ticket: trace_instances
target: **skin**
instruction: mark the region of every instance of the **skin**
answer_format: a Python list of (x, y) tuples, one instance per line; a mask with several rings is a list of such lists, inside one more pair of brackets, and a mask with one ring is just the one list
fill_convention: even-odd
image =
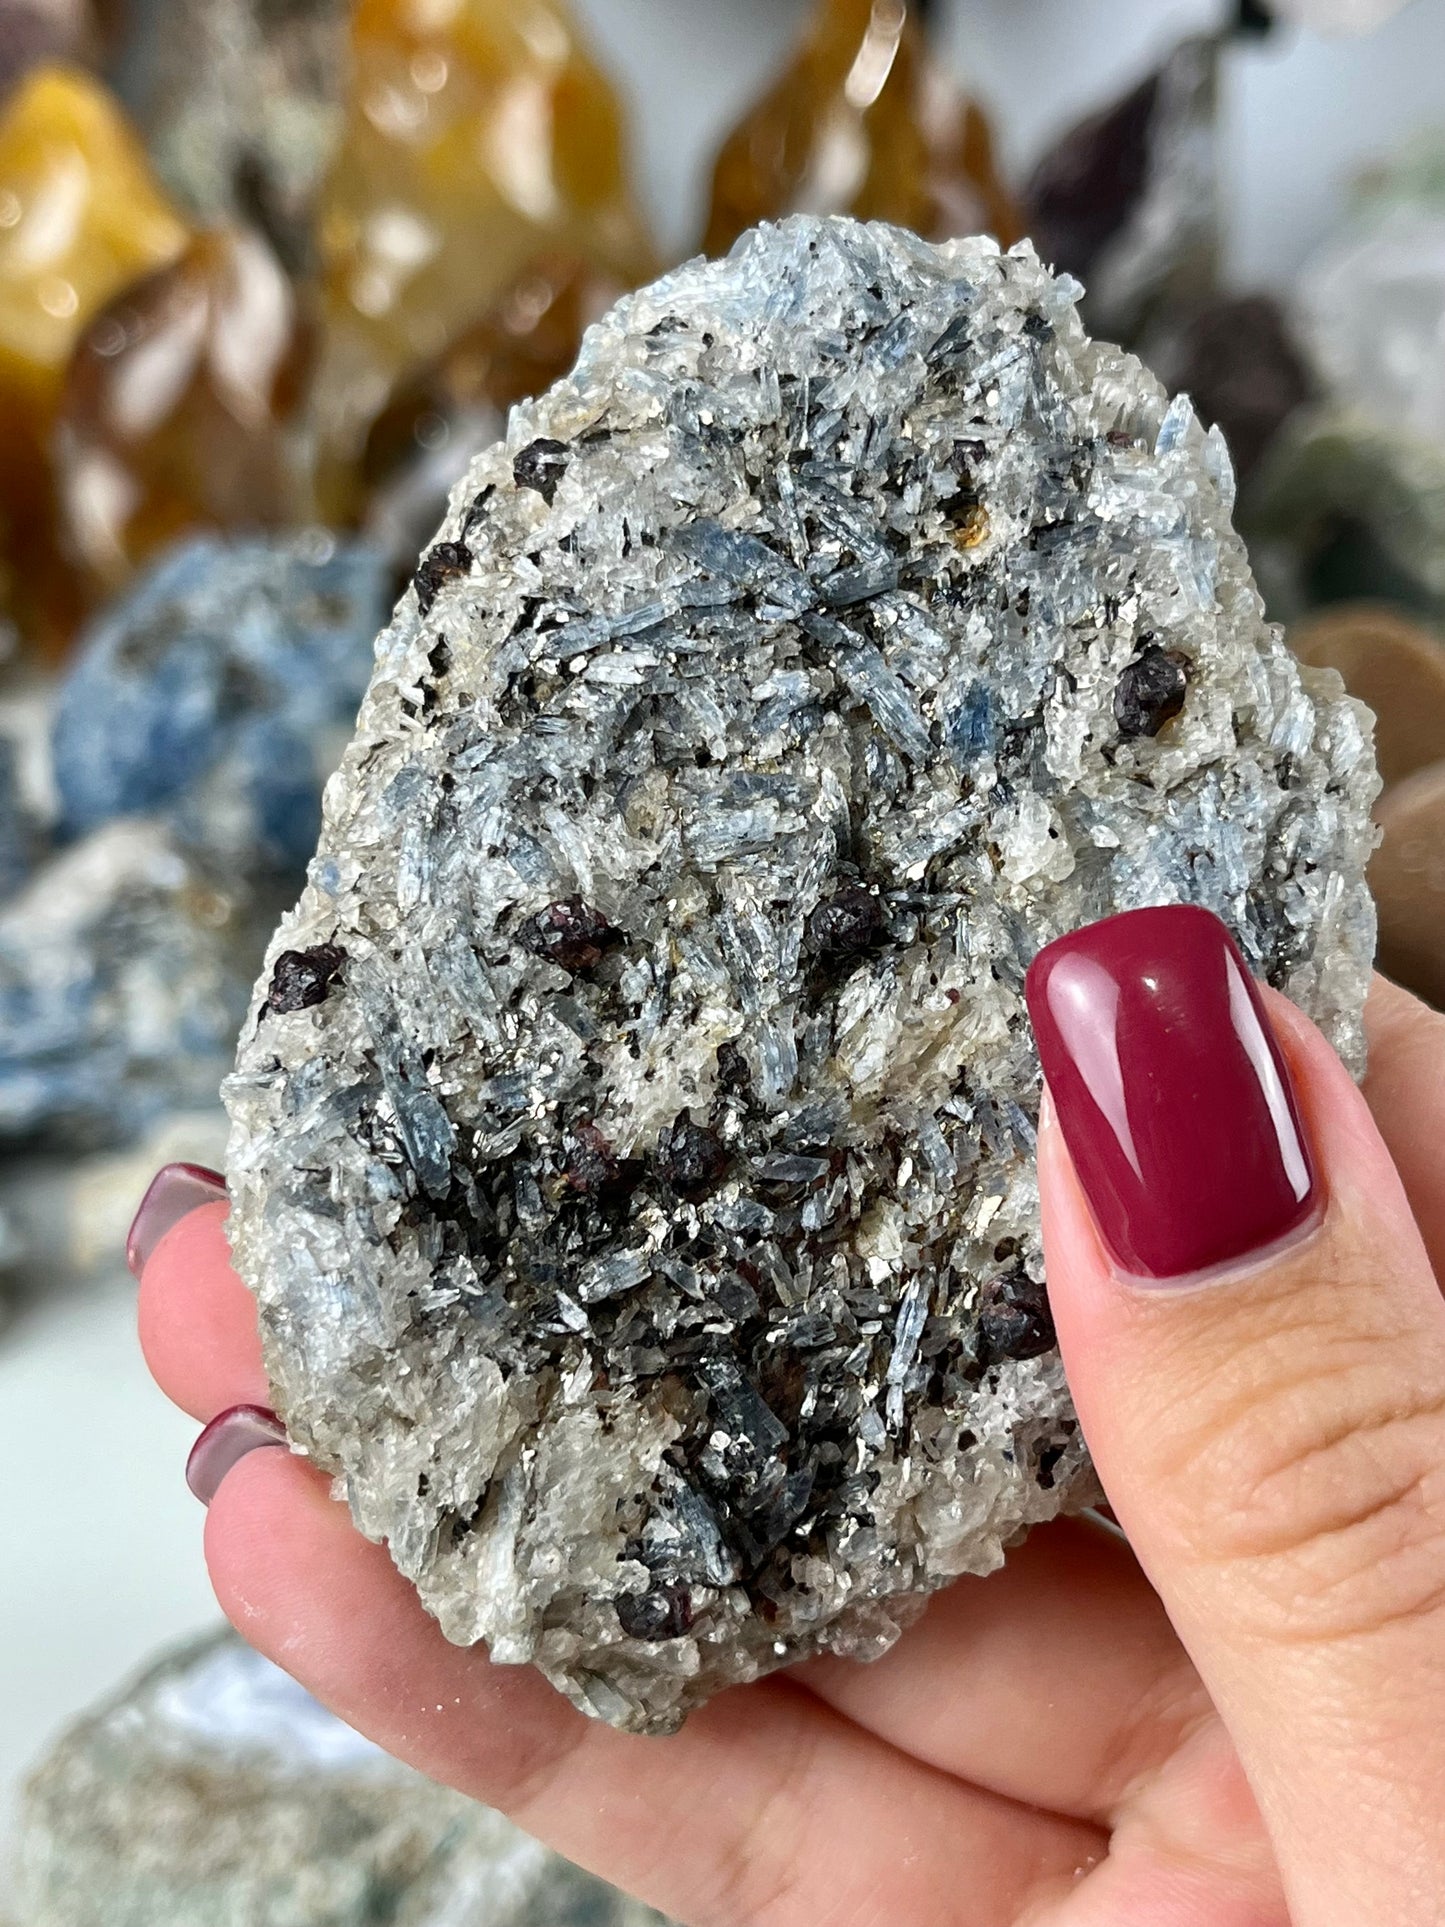
[[(1081, 1419), (1124, 1538), (1082, 1520), (1038, 1530), (990, 1580), (960, 1580), (878, 1664), (820, 1661), (720, 1697), (666, 1742), (621, 1735), (578, 1715), (536, 1675), (448, 1645), (380, 1548), (360, 1539), (321, 1474), (280, 1450), (255, 1451), (227, 1476), (206, 1518), (206, 1557), (220, 1603), (243, 1635), (346, 1720), (402, 1759), (507, 1814), (566, 1855), (693, 1927), (1365, 1927), (1445, 1923), (1445, 1102), (1445, 1020), (1378, 979), (1368, 1014), (1373, 1064), (1362, 1095), (1316, 1029), (1282, 998), (1269, 997), (1328, 1195), (1322, 1222), (1288, 1248), (1205, 1283), (1144, 1291), (1111, 1272), (1056, 1127), (1045, 1114), (1039, 1160), (1052, 1302)], [(154, 1252), (141, 1285), (141, 1339), (160, 1387), (197, 1420), (268, 1397), (250, 1299), (228, 1264), (221, 1204), (184, 1218)]]

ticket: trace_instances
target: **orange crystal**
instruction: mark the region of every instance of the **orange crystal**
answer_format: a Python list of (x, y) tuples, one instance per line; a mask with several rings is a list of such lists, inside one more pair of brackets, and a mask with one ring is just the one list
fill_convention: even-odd
[(987, 118), (929, 56), (919, 27), (904, 0), (820, 0), (789, 66), (728, 138), (717, 160), (705, 245), (708, 253), (723, 253), (748, 226), (792, 212), (839, 213), (894, 222), (935, 240), (973, 231), (991, 231), (1007, 246), (1023, 232), (1018, 210), (998, 175)]
[(44, 67), (31, 74), (0, 115), (0, 407), (6, 427), (5, 457), (0, 479), (0, 544), (5, 580), (1, 599), (29, 641), (52, 653), (63, 646), (80, 610), (79, 588), (56, 549), (50, 441), (71, 349), (91, 317), (125, 284), (179, 255), (187, 240), (187, 228), (157, 184), (139, 143), (112, 98), (90, 76), (62, 67)]
[(311, 334), (286, 276), (262, 239), (244, 230), (216, 229), (196, 236), (180, 259), (127, 289), (100, 313), (83, 335), (71, 362), (54, 442), (64, 541), (98, 587), (113, 588), (148, 554), (188, 529), (266, 527), (305, 519), (308, 509), (294, 427), (310, 361)]
[(439, 520), (444, 493), (473, 453), (501, 436), (510, 407), (543, 392), (574, 366), (584, 330), (626, 292), (616, 280), (575, 256), (547, 256), (533, 263), (478, 324), (468, 330), (440, 357), (402, 384), (369, 433), (361, 466), (368, 493), (400, 487), (431, 496)]
[[(352, 82), (344, 135), (322, 194), (320, 225), (328, 337), (318, 401), (321, 435), (333, 464), (354, 461), (369, 427), (404, 374), (431, 360), (484, 314), (529, 261), (548, 248), (564, 248), (632, 286), (650, 275), (655, 259), (628, 182), (621, 113), (612, 89), (585, 50), (564, 0), (358, 0), (352, 22)], [(338, 508), (334, 473), (327, 506)]]

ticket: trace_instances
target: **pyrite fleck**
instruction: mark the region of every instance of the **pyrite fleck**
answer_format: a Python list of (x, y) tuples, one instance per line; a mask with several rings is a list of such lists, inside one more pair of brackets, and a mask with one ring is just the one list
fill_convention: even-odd
[[(341, 1481), (360, 1529), (388, 1546), (450, 1638), (541, 1669), (582, 1708), (621, 1725), (661, 1732), (718, 1689), (818, 1651), (881, 1653), (935, 1586), (996, 1567), (1022, 1531), (1094, 1492), (1053, 1341), (1041, 1263), (1033, 1160), (1039, 1081), (1021, 990), (1034, 951), (1078, 923), (1151, 902), (1201, 901), (1228, 920), (1257, 971), (1301, 1002), (1355, 1064), (1375, 925), (1363, 878), (1375, 785), (1366, 717), (1333, 676), (1300, 668), (1267, 624), (1236, 534), (1228, 453), (1128, 355), (1084, 336), (1074, 283), (982, 240), (933, 248), (896, 229), (803, 217), (746, 235), (726, 262), (691, 264), (627, 300), (588, 334), (576, 374), (513, 415), (506, 442), (477, 459), (388, 631), (303, 898), (276, 937), (229, 1088), (235, 1255), (258, 1300), (275, 1399), (296, 1441)], [(323, 999), (278, 1012), (268, 990), (282, 957), (343, 951)]]

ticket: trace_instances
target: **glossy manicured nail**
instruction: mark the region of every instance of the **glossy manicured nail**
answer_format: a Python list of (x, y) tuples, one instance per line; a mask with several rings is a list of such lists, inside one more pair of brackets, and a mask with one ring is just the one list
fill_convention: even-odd
[(255, 1450), (288, 1445), (285, 1430), (275, 1413), (259, 1406), (239, 1405), (220, 1414), (205, 1427), (192, 1449), (186, 1467), (186, 1481), (193, 1494), (208, 1508), (226, 1475), (240, 1460)]
[(139, 1279), (147, 1261), (165, 1234), (182, 1218), (200, 1206), (227, 1198), (225, 1180), (219, 1173), (192, 1163), (172, 1163), (162, 1168), (152, 1180), (135, 1215), (127, 1239), (126, 1259), (132, 1274)]
[(1043, 1069), (1069, 1152), (1103, 1240), (1123, 1272), (1155, 1280), (1178, 1278), (1239, 1261), (1301, 1227), (1315, 1210), (1318, 1187), (1287, 1068), (1275, 1041), (1261, 997), (1225, 924), (1201, 907), (1179, 906), (1124, 913), (1062, 938), (1039, 953), (1028, 975), (1027, 996)]

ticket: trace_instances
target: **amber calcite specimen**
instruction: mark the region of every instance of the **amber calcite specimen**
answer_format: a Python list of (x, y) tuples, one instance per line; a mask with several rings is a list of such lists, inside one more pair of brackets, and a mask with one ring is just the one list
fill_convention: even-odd
[(400, 378), (431, 360), (488, 311), (498, 296), (539, 252), (558, 247), (597, 264), (629, 287), (647, 276), (653, 264), (650, 242), (629, 185), (621, 111), (611, 87), (586, 50), (564, 0), (358, 0), (352, 21), (351, 90), (342, 140), (321, 196), (320, 235), (329, 337), (317, 399), (320, 429), (330, 460), (327, 508), (348, 507), (337, 464), (351, 462)]
[(49, 446), (70, 355), (84, 326), (121, 287), (179, 256), (188, 239), (185, 224), (155, 182), (144, 153), (109, 94), (85, 74), (62, 67), (43, 67), (22, 84), (0, 119), (0, 416), (5, 423), (6, 449), (0, 472), (0, 551), (5, 576), (3, 600), (27, 640), (52, 653), (67, 640), (78, 609), (78, 586), (56, 550)]
[(820, 0), (789, 65), (728, 138), (716, 163), (704, 248), (720, 254), (751, 224), (791, 212), (846, 213), (900, 224), (933, 239), (989, 230), (1007, 246), (1023, 232), (1018, 210), (998, 176), (987, 117), (929, 57), (916, 16), (902, 0)]
[(625, 290), (605, 271), (575, 256), (551, 255), (532, 263), (480, 322), (463, 333), (441, 356), (403, 383), (368, 434), (361, 475), (371, 504), (367, 525), (375, 540), (400, 562), (413, 558), (440, 521), (450, 489), (473, 457), (503, 434), (508, 409), (545, 391), (573, 367), (585, 328), (604, 314)]
[(68, 372), (54, 444), (63, 540), (99, 588), (116, 586), (147, 555), (190, 528), (229, 530), (273, 526), (304, 519), (309, 508), (293, 426), (310, 362), (312, 333), (286, 276), (262, 239), (244, 230), (219, 229), (197, 235), (178, 260), (131, 287), (103, 309), (81, 337)]

